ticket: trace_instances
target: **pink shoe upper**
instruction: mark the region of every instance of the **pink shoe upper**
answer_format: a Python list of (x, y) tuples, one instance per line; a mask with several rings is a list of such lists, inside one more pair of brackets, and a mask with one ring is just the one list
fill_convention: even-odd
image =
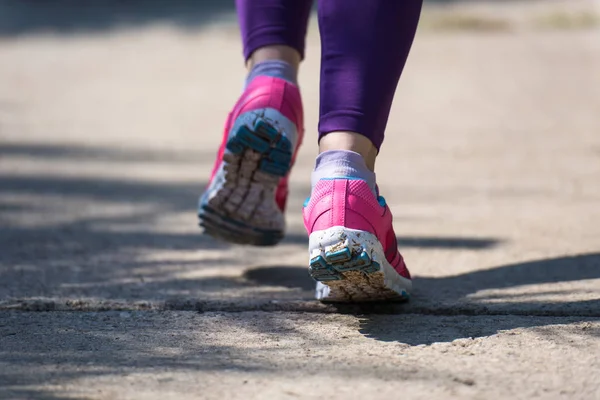
[(303, 209), (304, 225), (309, 235), (313, 232), (327, 229), (336, 226), (342, 226), (351, 229), (364, 231), (374, 234), (382, 245), (387, 260), (396, 271), (405, 278), (410, 279), (410, 274), (398, 249), (397, 241), (392, 224), (392, 216), (389, 208), (382, 199), (382, 205), (377, 199), (366, 182), (361, 180), (337, 178), (320, 180), (314, 188), (308, 203)]
[[(224, 131), (223, 138), (211, 176), (211, 182), (214, 177), (218, 169), (224, 154), (229, 133), (237, 117), (243, 113), (263, 108), (272, 108), (277, 110), (296, 125), (298, 134), (298, 140), (292, 158), (292, 165), (294, 164), (298, 149), (302, 142), (304, 132), (303, 119), (303, 111), (301, 95), (298, 87), (282, 79), (268, 76), (260, 76), (253, 79), (239, 99), (230, 113), (226, 121)], [(284, 211), (287, 199), (288, 189), (288, 176), (281, 179), (276, 192), (276, 201), (280, 209)]]

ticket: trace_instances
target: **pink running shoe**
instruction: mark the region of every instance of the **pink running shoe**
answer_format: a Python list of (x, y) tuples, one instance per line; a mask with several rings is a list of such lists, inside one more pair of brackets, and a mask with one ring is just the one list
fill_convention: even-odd
[(282, 79), (265, 76), (260, 76), (252, 80), (228, 117), (225, 127), (223, 139), (208, 187), (200, 199), (198, 212), (200, 223), (207, 234), (232, 243), (265, 246), (275, 245), (283, 238), (285, 230), (284, 212), (288, 194), (287, 179), (303, 137), (303, 112), (301, 98), (298, 87)]
[(407, 300), (411, 289), (411, 276), (398, 249), (396, 237), (392, 225), (392, 215), (382, 196), (376, 197), (365, 181), (351, 178), (331, 178), (318, 181), (303, 210), (304, 223), (309, 235), (310, 275), (318, 282), (316, 296), (320, 300), (332, 302), (357, 302), (391, 300)]

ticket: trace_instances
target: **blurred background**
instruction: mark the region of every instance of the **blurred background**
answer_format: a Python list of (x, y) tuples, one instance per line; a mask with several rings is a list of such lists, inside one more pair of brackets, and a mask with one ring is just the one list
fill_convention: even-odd
[[(6, 299), (44, 297), (50, 298), (152, 301), (179, 296), (197, 298), (311, 298), (312, 285), (304, 272), (306, 240), (299, 211), (309, 189), (309, 177), (315, 155), (318, 100), (319, 40), (315, 15), (310, 22), (307, 56), (299, 76), (305, 102), (307, 137), (292, 177), (292, 193), (288, 211), (289, 233), (283, 245), (285, 260), (278, 251), (233, 248), (200, 235), (196, 223), (196, 201), (205, 186), (221, 136), (224, 119), (241, 90), (245, 75), (233, 0), (0, 0), (0, 297)], [(444, 295), (443, 276), (596, 249), (599, 193), (600, 25), (598, 2), (581, 0), (463, 1), (428, 0), (413, 50), (398, 90), (378, 166), (378, 179), (395, 213), (400, 242), (408, 259), (418, 260), (417, 279), (443, 280), (420, 286), (432, 301), (455, 300), (468, 293)], [(259, 285), (274, 267), (288, 268), (269, 287)], [(472, 291), (489, 289), (485, 280)], [(563, 241), (565, 231), (577, 240)], [(531, 296), (544, 292), (543, 284)]]

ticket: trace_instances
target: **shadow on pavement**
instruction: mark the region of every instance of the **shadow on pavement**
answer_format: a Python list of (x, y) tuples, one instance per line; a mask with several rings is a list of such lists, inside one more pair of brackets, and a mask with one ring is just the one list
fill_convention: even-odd
[[(324, 336), (318, 330), (306, 329), (307, 324), (315, 324), (316, 315), (301, 313), (262, 313), (258, 314), (212, 313), (201, 315), (196, 313), (132, 312), (109, 311), (98, 313), (65, 312), (41, 313), (0, 312), (0, 339), (3, 345), (0, 349), (0, 399), (39, 399), (50, 400), (84, 398), (122, 398), (123, 392), (122, 382), (135, 383), (140, 393), (136, 393), (137, 398), (145, 398), (144, 394), (155, 391), (163, 392), (171, 386), (189, 385), (190, 389), (199, 393), (215, 379), (227, 378), (225, 371), (247, 379), (259, 378), (263, 380), (286, 371), (293, 377), (296, 368), (305, 368), (308, 360), (313, 372), (330, 371), (347, 379), (381, 378), (392, 379), (402, 376), (407, 380), (440, 379), (453, 379), (453, 375), (444, 370), (425, 365), (419, 367), (419, 372), (415, 374), (414, 365), (385, 364), (373, 369), (372, 364), (364, 365), (364, 358), (355, 356), (345, 359), (327, 357), (318, 354), (340, 344), (335, 336)], [(323, 323), (334, 329), (349, 320), (324, 317)], [(91, 382), (94, 387), (91, 393), (87, 385)]]
[[(436, 342), (447, 342), (461, 338), (490, 336), (500, 331), (522, 327), (540, 326), (539, 319), (529, 324), (521, 315), (536, 315), (540, 317), (548, 316), (548, 324), (555, 320), (556, 310), (548, 309), (548, 306), (560, 304), (561, 316), (571, 318), (578, 321), (583, 321), (600, 318), (600, 299), (554, 303), (541, 301), (537, 302), (521, 301), (514, 303), (517, 309), (535, 309), (535, 312), (515, 312), (514, 319), (505, 317), (513, 313), (509, 311), (492, 312), (478, 304), (459, 304), (470, 295), (484, 290), (499, 289), (538, 284), (581, 281), (600, 278), (600, 252), (578, 256), (547, 259), (515, 264), (448, 277), (436, 278), (414, 277), (414, 295), (411, 303), (379, 303), (346, 305), (344, 304), (334, 305), (338, 312), (359, 315), (361, 322), (360, 331), (366, 336), (383, 341), (396, 341), (412, 345), (429, 344)], [(307, 276), (305, 267), (265, 267), (246, 271), (246, 277), (255, 280), (256, 284), (279, 285), (306, 290), (313, 289), (313, 281)], [(445, 316), (433, 330), (424, 333), (418, 326), (406, 325), (390, 326), (388, 314), (404, 314), (408, 320), (415, 313)], [(460, 315), (472, 315), (487, 319), (494, 315), (501, 322), (474, 326), (467, 323), (456, 323), (454, 317)], [(425, 298), (428, 302), (453, 304), (457, 306), (426, 307), (421, 304)], [(504, 296), (500, 294), (494, 296), (494, 300), (501, 302), (513, 300), (511, 295)], [(447, 326), (450, 320), (453, 326)], [(565, 292), (565, 297), (571, 293)]]
[(14, 36), (43, 33), (62, 34), (91, 33), (102, 32), (121, 27), (135, 27), (160, 23), (171, 24), (183, 29), (194, 29), (209, 24), (235, 18), (235, 6), (233, 0), (82, 0), (0, 0), (0, 36)]
[[(90, 161), (106, 163), (123, 168), (123, 176), (100, 177), (89, 173), (68, 176), (26, 173), (9, 170), (0, 174), (0, 292), (4, 298), (64, 297), (74, 299), (92, 297), (101, 300), (150, 301), (182, 296), (209, 300), (227, 290), (243, 293), (250, 299), (312, 300), (313, 284), (304, 266), (272, 265), (245, 266), (238, 257), (245, 252), (201, 235), (196, 229), (195, 204), (205, 183), (126, 179), (129, 165), (151, 167), (155, 164), (204, 168), (212, 162), (213, 152), (155, 152), (143, 149), (115, 150), (93, 147), (12, 143), (0, 146), (0, 156), (5, 160), (35, 159), (49, 166), (56, 162), (78, 166)], [(396, 340), (414, 344), (423, 342), (418, 333), (399, 330), (388, 332), (378, 326), (386, 317), (377, 315), (390, 313), (489, 314), (479, 300), (466, 302), (467, 296), (489, 289), (502, 289), (535, 284), (575, 281), (600, 278), (600, 254), (583, 255), (515, 264), (443, 278), (415, 277), (416, 290), (412, 303), (407, 305), (385, 304), (354, 306), (339, 306), (338, 312), (363, 315), (361, 330), (365, 335), (383, 340)], [(490, 238), (430, 237), (399, 237), (401, 246), (429, 249), (484, 250), (498, 245), (501, 241)], [(599, 309), (600, 300), (559, 303), (565, 314)], [(519, 307), (529, 306), (538, 315), (553, 314), (552, 303), (528, 303), (526, 299), (518, 299)], [(283, 245), (305, 248), (305, 234), (290, 234)], [(435, 336), (438, 341), (455, 340), (456, 331), (440, 329)], [(465, 327), (468, 336), (489, 335), (501, 328), (490, 326), (489, 330), (471, 332)], [(208, 267), (224, 271), (204, 277), (191, 275)], [(303, 198), (291, 198), (291, 208), (299, 207)], [(492, 299), (497, 303), (511, 301), (501, 294)], [(179, 229), (182, 220), (191, 230)], [(176, 218), (176, 222), (166, 223), (169, 218)], [(234, 272), (245, 268), (241, 276)], [(148, 257), (159, 253), (159, 258)]]
[[(196, 201), (206, 183), (135, 179), (127, 173), (129, 168), (144, 169), (181, 167), (208, 170), (215, 154), (211, 151), (160, 151), (141, 148), (125, 149), (65, 144), (9, 142), (0, 144), (0, 157), (14, 165), (0, 172), (0, 264), (0, 297), (8, 298), (63, 297), (91, 297), (108, 300), (119, 299), (145, 301), (171, 299), (178, 296), (197, 296), (220, 293), (226, 288), (232, 290), (250, 290), (249, 296), (261, 296), (263, 291), (272, 297), (311, 299), (313, 287), (304, 267), (297, 270), (284, 266), (250, 268), (244, 276), (201, 277), (193, 278), (188, 276), (205, 268), (242, 269), (238, 258), (245, 248), (236, 248), (202, 235), (196, 224)], [(485, 238), (399, 237), (403, 247), (482, 250), (497, 245), (499, 241)], [(53, 166), (110, 166), (112, 174), (104, 176), (89, 173), (68, 175), (18, 172), (18, 166), (32, 160), (52, 172)], [(291, 232), (283, 243), (304, 248), (307, 244), (306, 234)], [(290, 199), (290, 209), (300, 209), (307, 187), (295, 191), (303, 194)], [(154, 253), (160, 253), (160, 260), (151, 259)], [(115, 175), (121, 168), (124, 173)], [(175, 217), (177, 222), (167, 222)], [(187, 275), (178, 279), (177, 274)]]
[[(200, 341), (196, 325), (187, 323), (190, 318), (173, 318), (156, 313), (125, 313), (109, 311), (104, 313), (55, 313), (49, 314), (0, 312), (0, 341), (3, 345), (0, 349), (0, 399), (24, 399), (47, 400), (90, 398), (89, 394), (78, 397), (60, 395), (60, 388), (52, 386), (65, 382), (75, 382), (79, 379), (126, 375), (159, 369), (163, 371), (217, 371), (232, 367), (241, 372), (265, 371), (271, 368), (262, 361), (239, 355), (244, 349), (216, 344), (209, 338)], [(234, 330), (237, 324), (235, 318), (220, 320), (208, 317), (208, 323), (215, 320), (219, 323), (230, 325)], [(109, 392), (111, 383), (104, 388)], [(81, 387), (79, 393), (85, 393), (85, 389)], [(272, 325), (265, 319), (265, 325)]]
[[(423, 312), (419, 306), (420, 299), (431, 298), (450, 304), (457, 304), (476, 292), (491, 289), (503, 289), (528, 285), (580, 281), (600, 278), (600, 252), (575, 256), (540, 260), (510, 265), (448, 277), (436, 278), (415, 277), (416, 295), (414, 299), (415, 312)], [(518, 317), (501, 319), (501, 323), (491, 323), (483, 327), (479, 325), (459, 324), (448, 329), (442, 317), (438, 326), (431, 332), (420, 332), (417, 327), (410, 328), (400, 325), (390, 330), (383, 315), (364, 315), (361, 320), (361, 332), (367, 336), (384, 341), (397, 341), (413, 345), (452, 341), (458, 338), (479, 337), (493, 335), (499, 331), (521, 327), (540, 326), (539, 321), (529, 324), (527, 319)], [(581, 321), (596, 319), (600, 316), (600, 299), (592, 299), (577, 301), (518, 301), (513, 303), (515, 310), (499, 313), (508, 315), (513, 314), (547, 316), (550, 324), (554, 320), (550, 317), (556, 314), (559, 307), (561, 316)], [(481, 309), (462, 310), (459, 304), (455, 310), (451, 307), (431, 310), (434, 315), (438, 310), (440, 314), (452, 315), (453, 311), (457, 314), (466, 314), (479, 315), (483, 318), (489, 318), (488, 315), (499, 315), (495, 312), (486, 312), (485, 306)], [(515, 299), (513, 295), (496, 294), (478, 297), (477, 301), (493, 299), (496, 303), (508, 303)], [(397, 306), (379, 306), (378, 312), (398, 312)], [(549, 293), (559, 299), (563, 295), (565, 299), (572, 294), (568, 290)], [(526, 310), (519, 313), (519, 309)]]
[[(501, 244), (501, 240), (489, 238), (448, 237), (414, 236), (397, 236), (397, 238), (400, 248), (446, 249), (455, 249), (482, 250), (489, 249)], [(308, 246), (308, 235), (291, 233), (286, 236), (282, 243), (285, 244), (290, 244)]]
[(76, 145), (72, 144), (63, 144), (57, 145), (51, 144), (10, 142), (12, 143), (3, 143), (0, 147), (0, 157), (25, 157), (29, 158), (42, 159), (50, 162), (56, 160), (67, 159), (72, 162), (101, 162), (138, 163), (146, 163), (150, 162), (154, 163), (185, 164), (196, 163), (203, 153), (195, 151), (183, 152), (180, 150), (176, 152), (165, 150), (154, 150), (144, 149), (126, 150), (109, 147)]
[[(67, 296), (147, 300), (143, 279), (159, 279), (183, 270), (204, 267), (208, 264), (225, 268), (229, 259), (226, 255), (208, 260), (201, 257), (178, 256), (188, 250), (212, 250), (218, 252), (230, 247), (201, 235), (197, 228), (195, 204), (207, 182), (174, 182), (151, 179), (136, 179), (127, 172), (131, 168), (145, 169), (179, 167), (202, 168), (203, 160), (212, 159), (214, 152), (155, 151), (144, 149), (129, 150), (56, 144), (0, 143), (0, 159), (8, 162), (0, 173), (0, 291), (0, 297), (17, 298)], [(157, 294), (169, 293), (178, 288), (186, 291), (185, 280), (164, 280)], [(23, 173), (18, 166), (33, 161), (43, 163), (41, 168), (49, 168), (49, 173)], [(106, 176), (78, 173), (77, 168), (110, 166), (112, 173)], [(72, 172), (65, 176), (52, 171), (54, 165), (71, 167)], [(173, 229), (169, 219), (184, 216), (183, 229)], [(159, 249), (163, 255), (156, 260), (146, 256)]]
[[(152, 24), (167, 24), (186, 29), (197, 29), (209, 24), (225, 21), (235, 21), (235, 0), (43, 0), (0, 0), (0, 36), (15, 36), (44, 33), (59, 34), (100, 33), (119, 28), (137, 27)], [(466, 0), (425, 0), (425, 3), (437, 4), (456, 3)]]
[[(360, 317), (360, 332), (366, 337), (385, 342), (397, 342), (414, 346), (450, 342), (460, 339), (473, 339), (492, 336), (506, 330), (512, 330), (520, 328), (534, 328), (542, 332), (551, 325), (579, 323), (589, 321), (598, 321), (598, 317), (589, 317), (579, 316), (558, 318), (554, 317), (540, 317), (517, 315), (498, 316), (482, 315), (459, 318), (455, 316), (437, 315), (433, 324), (429, 324), (426, 328), (411, 320), (416, 314), (407, 314), (401, 319), (394, 319), (394, 323), (390, 323), (389, 317), (382, 315), (365, 315)], [(600, 331), (596, 329), (585, 332), (588, 336), (600, 337)], [(600, 302), (589, 305), (597, 307)], [(473, 324), (473, 319), (477, 319), (477, 324)]]
[[(162, 229), (163, 219), (182, 214), (195, 226), (195, 200), (205, 183), (127, 180), (127, 169), (138, 163), (152, 168), (153, 164), (206, 166), (198, 160), (212, 160), (213, 153), (179, 152), (158, 154), (145, 150), (117, 150), (71, 146), (13, 144), (0, 146), (2, 160), (35, 158), (49, 166), (54, 162), (71, 162), (76, 169), (91, 160), (122, 166), (124, 176), (108, 177), (81, 174), (71, 177), (2, 170), (0, 177), (0, 294), (11, 297), (66, 296), (74, 299), (89, 296), (107, 300), (147, 301), (172, 295), (195, 294), (200, 285), (208, 296), (218, 295), (224, 289), (244, 290), (263, 299), (312, 298), (313, 284), (304, 266), (271, 265), (249, 268), (240, 276), (226, 276), (226, 268), (241, 268), (231, 247), (194, 233)], [(147, 313), (138, 319), (117, 311), (97, 313), (24, 313), (2, 311), (0, 315), (0, 397), (56, 400), (69, 398), (51, 392), (47, 385), (112, 374), (127, 374), (160, 367), (168, 370), (215, 371), (231, 368), (246, 372), (269, 370), (268, 349), (258, 355), (232, 347), (206, 343), (196, 325), (175, 324), (167, 328), (154, 325), (154, 318), (162, 313)], [(459, 303), (478, 291), (537, 284), (579, 281), (600, 278), (600, 252), (514, 264), (442, 278), (415, 277), (415, 299), (410, 305), (387, 304), (339, 306), (337, 312), (356, 315), (360, 322), (359, 330), (364, 336), (375, 340), (416, 345), (452, 341), (459, 338), (490, 336), (501, 330), (528, 327), (542, 328), (556, 323), (557, 319), (542, 317), (552, 303), (519, 303), (519, 307), (528, 306), (536, 308), (536, 318), (488, 313), (483, 309), (422, 306), (428, 298), (434, 303)], [(485, 250), (501, 242), (494, 239), (400, 237), (402, 245), (426, 248)], [(286, 334), (291, 329), (272, 312), (251, 327), (236, 320), (224, 320), (222, 330), (251, 329), (263, 335)], [(565, 323), (597, 319), (600, 300), (561, 302)], [(221, 275), (201, 278), (176, 275), (202, 269), (208, 265), (224, 269)], [(414, 321), (414, 313), (438, 315), (424, 327)], [(304, 246), (306, 239), (300, 234), (287, 238), (287, 246)], [(220, 253), (219, 259), (207, 259), (204, 252), (191, 256), (198, 249)], [(141, 257), (154, 252), (167, 253), (157, 260)], [(65, 318), (48, 328), (43, 322), (52, 318)], [(147, 344), (156, 342), (162, 344), (160, 351)], [(587, 335), (600, 336), (597, 330), (589, 329)], [(304, 198), (295, 198), (292, 202), (297, 207)], [(353, 365), (361, 373), (377, 373), (381, 371), (364, 371)], [(473, 324), (473, 317), (486, 322)], [(590, 315), (575, 315), (585, 309)], [(299, 314), (309, 318), (322, 318), (314, 315)], [(151, 282), (144, 282), (144, 278), (157, 278)], [(388, 314), (401, 314), (392, 320)], [(495, 301), (510, 301), (498, 296)]]

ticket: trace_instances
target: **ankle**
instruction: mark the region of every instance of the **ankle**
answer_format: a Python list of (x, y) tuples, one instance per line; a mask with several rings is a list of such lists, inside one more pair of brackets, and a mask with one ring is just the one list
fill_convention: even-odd
[(373, 172), (374, 170), (377, 153), (377, 150), (371, 141), (365, 136), (356, 132), (342, 131), (338, 131), (336, 132), (331, 132), (322, 137), (319, 143), (319, 152), (321, 153), (332, 150), (348, 150), (359, 154), (363, 158), (368, 169)]
[(311, 176), (311, 185), (313, 190), (321, 179), (344, 178), (342, 179), (352, 178), (359, 179), (365, 181), (370, 188), (374, 195), (377, 195), (376, 174), (368, 168), (363, 157), (359, 154), (353, 151), (347, 150), (329, 150), (319, 154), (316, 160), (315, 168)]
[(249, 72), (253, 69), (256, 64), (266, 61), (276, 60), (286, 62), (297, 72), (301, 61), (301, 55), (297, 50), (291, 47), (283, 45), (273, 45), (271, 46), (265, 46), (254, 51), (246, 62), (246, 66)]
[(282, 79), (292, 84), (297, 86), (298, 66), (300, 61), (298, 52), (290, 47), (282, 46), (271, 46), (257, 49), (248, 61), (248, 72), (246, 80), (246, 88), (256, 77), (263, 76), (267, 76)]

